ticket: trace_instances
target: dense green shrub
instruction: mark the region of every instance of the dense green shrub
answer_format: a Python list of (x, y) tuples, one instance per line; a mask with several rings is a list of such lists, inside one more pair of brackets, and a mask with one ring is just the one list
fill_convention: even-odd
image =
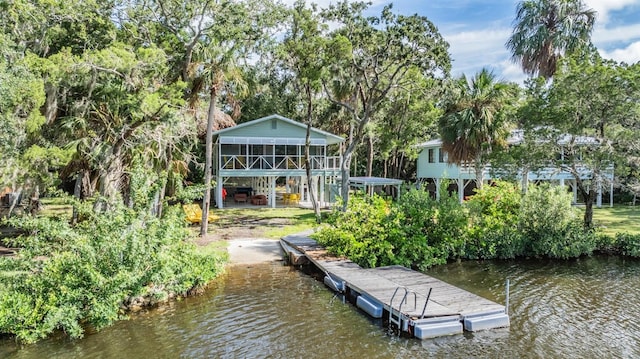
[[(395, 264), (422, 269), (457, 258), (485, 259), (527, 257), (570, 258), (591, 254), (601, 240), (594, 233), (583, 229), (579, 211), (571, 205), (571, 194), (561, 187), (547, 184), (531, 186), (524, 196), (518, 187), (508, 183), (499, 181), (480, 190), (462, 206), (455, 197), (443, 197), (438, 201), (431, 198), (428, 192), (411, 190), (405, 193), (395, 202), (389, 202), (379, 197), (356, 197), (351, 200), (346, 212), (336, 211), (329, 216), (328, 224), (314, 236), (334, 254), (349, 257), (355, 262), (366, 267)], [(620, 252), (638, 254), (640, 243), (635, 236), (621, 237), (615, 245), (620, 247)]]
[(474, 259), (480, 258), (484, 259), (497, 258), (514, 258), (524, 254), (526, 239), (522, 235), (518, 227), (520, 208), (522, 197), (519, 187), (507, 182), (499, 181), (490, 186), (485, 186), (467, 201), (466, 205), (469, 210), (469, 227), (463, 253), (464, 257)]
[(387, 240), (388, 217), (390, 210), (390, 202), (377, 195), (369, 196), (356, 195), (351, 197), (346, 211), (342, 212), (337, 210), (330, 215), (327, 222), (332, 225), (323, 227), (319, 233), (314, 236), (329, 252), (339, 256), (345, 256), (364, 267), (373, 267), (395, 263), (392, 245)]
[(636, 257), (640, 257), (640, 235), (633, 235), (626, 233), (618, 233), (616, 237), (618, 243), (621, 249), (622, 254), (628, 256)]
[(327, 221), (330, 225), (322, 228), (314, 237), (333, 254), (347, 257), (364, 267), (372, 267), (384, 265), (397, 264), (424, 269), (436, 264), (445, 263), (447, 259), (457, 253), (459, 249), (463, 245), (464, 231), (466, 227), (466, 216), (462, 207), (455, 198), (444, 198), (439, 202), (430, 198), (428, 192), (418, 191), (408, 191), (396, 202), (390, 202), (376, 195), (369, 197), (355, 196), (350, 199), (349, 205), (346, 212), (335, 211)]
[(640, 235), (637, 234), (635, 235), (627, 233), (617, 233), (615, 239), (615, 243), (620, 253), (626, 256), (636, 257), (640, 257)]
[(568, 258), (591, 254), (596, 246), (597, 239), (594, 233), (583, 229), (579, 211), (571, 205), (572, 196), (564, 187), (547, 184), (531, 185), (523, 199), (520, 211), (519, 229), (527, 242), (527, 247), (524, 255), (554, 258)]
[(416, 267), (423, 270), (437, 264), (445, 264), (448, 258), (457, 256), (464, 244), (464, 236), (467, 220), (466, 214), (463, 208), (455, 197), (443, 196), (438, 202), (425, 191), (411, 190), (400, 197), (398, 201), (393, 204), (389, 222), (388, 237), (394, 248), (396, 263), (411, 267)]
[(104, 214), (93, 213), (86, 205), (79, 207), (85, 220), (73, 228), (65, 222), (46, 218), (13, 219), (9, 224), (27, 231), (29, 235), (16, 238), (12, 244), (23, 248), (17, 258), (0, 258), (0, 268), (2, 285), (0, 291), (0, 333), (13, 334), (21, 341), (32, 342), (57, 330), (62, 330), (72, 337), (82, 337), (86, 325), (99, 329), (110, 324), (122, 315), (121, 305), (126, 298), (148, 296), (160, 301), (170, 295), (181, 295), (210, 281), (222, 270), (223, 258), (217, 255), (205, 255), (198, 252), (193, 244), (185, 241), (188, 235), (182, 213), (176, 208), (170, 208), (161, 220), (150, 215), (148, 210), (138, 211), (120, 206), (113, 207)]
[(640, 235), (636, 234), (631, 234), (622, 232), (624, 233), (618, 233), (614, 236), (612, 236), (600, 233), (597, 234), (597, 244), (596, 246), (597, 250), (603, 253), (616, 254), (634, 257), (640, 257)]

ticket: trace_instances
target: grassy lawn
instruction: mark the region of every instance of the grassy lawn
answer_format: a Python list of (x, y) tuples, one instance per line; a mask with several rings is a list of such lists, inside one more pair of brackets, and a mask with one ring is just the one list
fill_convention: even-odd
[[(224, 230), (242, 227), (263, 227), (262, 237), (277, 239), (287, 235), (315, 228), (315, 218), (312, 210), (297, 208), (235, 208), (220, 210), (213, 209), (214, 213), (221, 218), (210, 226), (210, 231)], [(633, 234), (640, 234), (640, 206), (634, 207), (626, 205), (617, 205), (612, 208), (605, 206), (601, 208), (594, 208), (594, 223), (600, 227), (600, 231), (608, 235), (614, 235), (619, 232), (627, 232)], [(72, 209), (70, 205), (64, 204), (62, 200), (57, 198), (42, 198), (43, 208), (39, 215), (60, 217), (71, 219)], [(196, 234), (199, 226), (191, 226)]]
[(294, 208), (231, 208), (233, 209), (214, 210), (219, 219), (210, 226), (210, 230), (214, 231), (219, 230), (229, 230), (238, 229), (242, 227), (251, 228), (262, 227), (262, 236), (268, 238), (277, 239), (287, 235), (314, 228), (316, 224), (313, 211), (308, 209)]
[[(311, 229), (315, 226), (315, 218), (312, 210), (297, 208), (274, 208), (257, 207), (253, 208), (233, 208), (221, 210), (211, 209), (220, 219), (210, 224), (209, 229), (210, 233), (217, 231), (237, 231), (243, 228), (256, 228), (260, 227), (260, 235), (267, 238), (278, 239), (284, 236), (306, 230)], [(70, 219), (72, 215), (72, 207), (59, 198), (41, 198), (42, 205), (41, 216), (57, 217)], [(199, 226), (191, 224), (190, 228), (196, 237), (199, 230)]]
[(627, 232), (631, 234), (640, 234), (640, 206), (636, 207), (625, 205), (617, 205), (612, 208), (608, 207), (594, 208), (594, 221), (596, 225), (601, 226), (601, 232), (608, 235), (614, 235), (619, 232)]
[(228, 255), (227, 248), (229, 243), (225, 241), (215, 241), (203, 246), (197, 246), (197, 251), (203, 254), (216, 254), (221, 255), (226, 258)]
[(41, 198), (40, 202), (42, 206), (42, 210), (40, 211), (39, 215), (43, 216), (52, 217), (59, 217), (69, 219), (71, 219), (73, 211), (72, 206), (68, 204), (65, 204), (63, 199), (57, 198)]

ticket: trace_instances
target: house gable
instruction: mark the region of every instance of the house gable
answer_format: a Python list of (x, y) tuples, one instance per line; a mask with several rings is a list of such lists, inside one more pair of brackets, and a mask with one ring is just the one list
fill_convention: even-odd
[[(217, 131), (213, 136), (224, 137), (247, 138), (295, 139), (302, 139), (306, 138), (306, 125), (279, 115), (271, 115), (262, 118), (240, 124), (236, 126)], [(321, 130), (312, 127), (310, 134), (311, 139), (320, 141), (324, 140), (325, 144), (334, 144), (344, 142), (343, 138)]]

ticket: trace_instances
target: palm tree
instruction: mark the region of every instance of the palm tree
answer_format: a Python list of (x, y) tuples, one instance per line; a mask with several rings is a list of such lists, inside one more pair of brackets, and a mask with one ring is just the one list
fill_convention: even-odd
[[(198, 107), (200, 96), (203, 92), (207, 93), (207, 97), (209, 104), (207, 114), (207, 120), (205, 146), (205, 173), (204, 180), (205, 188), (202, 206), (203, 215), (201, 224), (200, 235), (206, 236), (208, 229), (207, 217), (209, 213), (212, 176), (213, 152), (213, 132), (216, 125), (216, 113), (220, 111), (215, 107), (219, 97), (223, 93), (232, 98), (231, 91), (244, 91), (244, 84), (240, 69), (236, 66), (234, 61), (238, 51), (236, 46), (225, 47), (217, 44), (198, 47), (195, 55), (203, 60), (191, 63), (190, 72), (192, 79), (190, 92), (191, 96), (190, 101), (192, 107)], [(229, 87), (235, 84), (234, 88)]]
[(521, 2), (517, 6), (513, 32), (505, 46), (511, 51), (513, 61), (521, 64), (523, 71), (532, 76), (540, 75), (547, 79), (552, 78), (556, 71), (558, 60), (563, 56), (590, 45), (590, 37), (595, 21), (596, 12), (586, 7), (582, 0), (526, 0)]
[(448, 153), (448, 163), (460, 165), (473, 163), (475, 170), (477, 188), (481, 188), (483, 181), (483, 170), (486, 163), (486, 157), (497, 147), (504, 147), (508, 133), (505, 113), (505, 109), (515, 98), (517, 87), (508, 83), (497, 81), (493, 73), (484, 68), (469, 81), (464, 75), (454, 82), (451, 94), (445, 104), (445, 113), (439, 118), (439, 128), (443, 149)]

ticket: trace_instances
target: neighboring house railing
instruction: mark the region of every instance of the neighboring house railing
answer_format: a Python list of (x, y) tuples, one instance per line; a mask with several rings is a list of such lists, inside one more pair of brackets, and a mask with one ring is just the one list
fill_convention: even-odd
[[(550, 166), (531, 170), (528, 173), (529, 177), (535, 177), (541, 179), (551, 179), (560, 176), (572, 176), (570, 171), (565, 167), (554, 167)], [(518, 170), (516, 173), (500, 169), (493, 169), (491, 165), (486, 165), (483, 170), (483, 177), (486, 179), (504, 177), (515, 174), (518, 176), (522, 176), (522, 170)], [(592, 170), (586, 166), (576, 166), (576, 172), (579, 174), (580, 178), (588, 178), (592, 175)], [(460, 173), (465, 173), (471, 175), (475, 175), (475, 168), (470, 165), (463, 164), (459, 168)], [(602, 170), (602, 175), (608, 178), (613, 178), (614, 170), (613, 164)]]

